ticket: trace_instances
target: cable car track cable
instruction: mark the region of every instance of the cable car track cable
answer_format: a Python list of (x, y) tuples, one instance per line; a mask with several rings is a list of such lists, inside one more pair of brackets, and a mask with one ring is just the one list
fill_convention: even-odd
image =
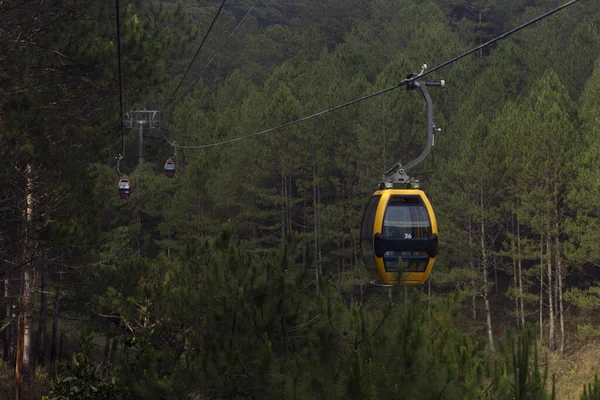
[(121, 55), (120, 24), (120, 13), (119, 0), (116, 0), (115, 4), (116, 6), (116, 18), (117, 40), (118, 71), (119, 91), (120, 113), (121, 139), (122, 148), (120, 156), (122, 157), (125, 153), (124, 129), (123, 114), (123, 105), (122, 82), (122, 65), (121, 63), (122, 59)]
[(556, 13), (580, 1), (581, 0), (571, 0), (571, 1), (555, 8), (501, 35), (493, 39), (462, 54), (432, 68), (423, 73), (405, 80), (408, 83), (418, 79), (434, 72), (465, 57), (507, 37)]
[(177, 86), (170, 96), (166, 103), (165, 107), (162, 109), (166, 109), (183, 82), (188, 73), (200, 52), (217, 19), (223, 9), (224, 5), (227, 0), (223, 0), (220, 5), (220, 6), (211, 23), (192, 60), (188, 66), (183, 76), (179, 82)]
[(265, 134), (318, 117), (360, 102), (380, 95), (407, 85), (431, 73), (456, 62), (465, 57), (494, 43), (504, 39), (519, 31), (536, 23), (576, 3), (581, 0), (572, 0), (547, 12), (497, 37), (462, 54), (440, 64), (431, 69), (409, 77), (395, 85), (350, 101), (346, 103), (318, 112), (302, 118), (279, 125), (259, 132), (222, 141), (201, 145), (179, 145), (169, 141), (165, 138), (171, 146), (186, 149), (201, 149), (215, 147), (220, 145), (232, 143)]
[[(179, 95), (176, 99), (169, 103), (162, 109), (163, 113), (166, 109), (175, 104), (184, 96), (187, 91), (197, 83), (201, 76), (200, 75), (194, 79)], [(254, 6), (254, 3), (246, 13), (229, 35), (229, 37), (233, 37), (233, 36), (237, 30), (241, 25), (252, 10)], [(219, 51), (216, 51), (208, 62), (202, 69), (201, 73), (208, 68), (213, 61), (219, 53)], [(167, 142), (170, 143), (168, 139)]]
[(232, 143), (256, 136), (264, 134), (290, 126), (338, 110), (365, 100), (382, 94), (397, 88), (399, 86), (394, 86), (373, 93), (337, 106), (322, 111), (302, 118), (279, 125), (265, 130), (248, 135), (227, 140), (220, 142), (204, 145), (188, 146), (184, 146), (169, 142), (172, 146), (185, 149), (197, 149), (213, 147), (224, 144)]
[(122, 81), (122, 70), (121, 43), (120, 38), (121, 34), (120, 29), (120, 13), (119, 0), (115, 0), (117, 33), (117, 46), (118, 68), (119, 91), (120, 111), (120, 118), (121, 140), (122, 147), (121, 152), (116, 158), (117, 160), (116, 170), (121, 176), (118, 185), (118, 191), (120, 199), (130, 198), (131, 183), (120, 170), (120, 162), (123, 158), (125, 153), (124, 126), (123, 117), (123, 104)]

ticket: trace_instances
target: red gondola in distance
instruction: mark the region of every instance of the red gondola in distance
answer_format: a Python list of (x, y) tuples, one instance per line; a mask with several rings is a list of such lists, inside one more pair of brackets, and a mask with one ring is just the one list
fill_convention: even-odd
[(173, 178), (175, 174), (175, 164), (173, 160), (172, 159), (168, 159), (165, 164), (164, 167), (164, 173), (167, 178)]
[(131, 183), (129, 179), (125, 178), (121, 178), (118, 184), (118, 189), (119, 197), (122, 199), (129, 198), (131, 193)]

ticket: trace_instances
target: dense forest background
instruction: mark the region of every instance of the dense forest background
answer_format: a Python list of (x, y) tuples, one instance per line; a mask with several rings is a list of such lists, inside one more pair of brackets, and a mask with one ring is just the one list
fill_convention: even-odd
[[(599, 399), (600, 341), (600, 206), (600, 2), (586, 0), (428, 77), (447, 80), (446, 88), (431, 88), (438, 132), (433, 155), (415, 172), (437, 213), (441, 242), (433, 273), (424, 287), (386, 289), (369, 284), (358, 246), (359, 225), (364, 207), (384, 172), (398, 161), (405, 163), (419, 155), (426, 141), (425, 105), (418, 93), (399, 89), (324, 116), (271, 133), (214, 147), (192, 148), (243, 136), (308, 115), (399, 83), (423, 64), (437, 65), (559, 5), (557, 0), (244, 0), (227, 2), (189, 73), (185, 72), (221, 2), (210, 1), (121, 1), (119, 10), (124, 110), (159, 110), (159, 128), (143, 129), (143, 154), (138, 153), (138, 124), (126, 129), (122, 151), (115, 5), (97, 0), (14, 0), (0, 2), (0, 269), (1, 398), (99, 399), (104, 398), (267, 398), (544, 399)], [(132, 197), (126, 200), (117, 197), (117, 156), (119, 170), (132, 180)], [(162, 172), (165, 159), (175, 156), (176, 177), (168, 180)]]

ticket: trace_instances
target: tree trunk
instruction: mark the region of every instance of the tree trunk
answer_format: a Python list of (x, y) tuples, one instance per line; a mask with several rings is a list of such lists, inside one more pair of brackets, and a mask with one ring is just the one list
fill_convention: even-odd
[(521, 314), (520, 313), (521, 321), (521, 326), (524, 327), (525, 325), (524, 295), (523, 288), (523, 283), (522, 260), (521, 240), (520, 233), (520, 223), (517, 215), (516, 227), (517, 233), (517, 249), (518, 263), (517, 261), (518, 269), (519, 291), (520, 306)]
[(493, 263), (494, 277), (494, 283), (495, 293), (497, 297), (499, 293), (498, 284), (498, 278), (497, 263), (495, 262)]
[(107, 375), (108, 377), (109, 368), (110, 346), (110, 342), (111, 338), (110, 333), (107, 332), (105, 336), (105, 345), (103, 354), (102, 371), (102, 378), (106, 379)]
[(515, 301), (515, 314), (517, 327), (521, 327), (519, 318), (520, 314), (519, 306), (518, 283), (517, 264), (518, 252), (516, 244), (515, 235), (516, 237), (515, 219), (514, 215), (511, 215), (511, 231), (510, 246), (512, 258), (513, 274), (513, 286)]
[(22, 312), (19, 312), (18, 323), (18, 328), (17, 341), (16, 352), (15, 373), (15, 377), (16, 399), (19, 400), (21, 399), (21, 395), (23, 379), (23, 337), (22, 333), (24, 330), (24, 317)]
[(487, 285), (488, 285), (487, 272), (487, 266), (483, 262), (482, 271), (484, 283), (484, 292), (483, 296), (486, 315), (486, 321), (489, 343), (491, 351), (495, 350), (493, 335), (491, 316), (491, 311), (488, 294), (488, 290)]
[(111, 349), (110, 354), (109, 363), (112, 365), (114, 365), (116, 361), (116, 354), (117, 354), (119, 338), (116, 336), (111, 340), (113, 340)]
[(563, 300), (563, 275), (561, 257), (562, 257), (560, 248), (559, 235), (560, 230), (559, 219), (558, 200), (556, 196), (556, 190), (555, 192), (555, 225), (556, 231), (555, 235), (556, 271), (556, 286), (557, 290), (556, 293), (558, 300), (558, 310), (560, 334), (560, 347), (559, 352), (561, 359), (564, 356), (565, 340), (564, 317)]
[[(319, 271), (319, 274), (322, 274), (322, 246), (320, 246), (320, 235), (319, 237), (319, 243), (317, 255), (317, 263)], [(316, 189), (317, 187), (317, 199), (316, 203), (318, 208), (320, 204), (320, 184), (317, 180)], [(319, 232), (321, 232), (321, 215), (319, 212), (318, 216), (317, 221), (319, 229)], [(317, 172), (318, 170), (318, 162), (317, 164)]]
[(105, 336), (105, 345), (103, 355), (103, 364), (106, 365), (109, 363), (110, 351), (110, 333), (107, 333)]
[(15, 376), (17, 380), (17, 388), (21, 385), (23, 381), (29, 382), (31, 378), (31, 372), (32, 338), (33, 326), (32, 309), (33, 281), (34, 269), (32, 265), (32, 260), (34, 256), (35, 248), (33, 237), (33, 215), (34, 211), (33, 178), (33, 173), (31, 164), (27, 164), (25, 172), (26, 183), (25, 208), (25, 235), (23, 251), (23, 266), (21, 292), (21, 305), (19, 309), (18, 339), (17, 342), (17, 359), (15, 369)]
[(559, 258), (557, 261), (557, 281), (559, 314), (560, 336), (560, 357), (562, 358), (564, 357), (565, 343), (566, 338), (565, 337), (564, 314), (563, 295), (563, 289), (562, 264)]
[[(12, 320), (10, 328), (10, 343), (11, 353), (12, 367), (15, 368), (16, 366), (16, 351), (17, 347), (18, 327), (18, 320), (17, 299), (13, 298), (11, 301), (11, 320)], [(15, 296), (15, 289), (12, 289), (13, 296)]]
[(33, 318), (32, 314), (33, 310), (32, 298), (33, 290), (33, 277), (34, 271), (28, 267), (24, 272), (23, 291), (23, 304), (22, 308), (23, 318), (23, 329), (22, 333), (23, 339), (23, 350), (22, 354), (23, 368), (23, 377), (26, 382), (30, 381), (32, 377), (32, 353), (33, 347), (32, 343), (33, 333)]
[(285, 319), (285, 313), (282, 313), (281, 318), (282, 339), (283, 352), (283, 356), (285, 360), (286, 359), (288, 354), (289, 345), (288, 332)]
[(47, 295), (47, 285), (48, 271), (42, 271), (41, 275), (40, 292), (41, 290), (40, 303), (40, 319), (38, 327), (37, 343), (38, 351), (38, 362), (42, 367), (45, 363), (46, 333), (47, 327), (47, 306), (48, 302)]
[(292, 231), (293, 230), (293, 226), (292, 222), (293, 218), (292, 195), (292, 177), (289, 177), (288, 188), (288, 193), (287, 218), (288, 223), (287, 224), (288, 228), (288, 232)]
[(539, 280), (540, 284), (539, 305), (539, 320), (540, 338), (543, 338), (543, 301), (544, 275), (544, 245), (543, 232), (540, 236), (540, 273)]
[(10, 299), (11, 289), (11, 274), (8, 268), (6, 270), (4, 284), (4, 298), (9, 299), (6, 303), (5, 313), (7, 326), (5, 328), (3, 334), (3, 360), (7, 362), (12, 358), (11, 355), (12, 350), (11, 341), (11, 333), (12, 317), (11, 313), (12, 299)]
[(428, 290), (427, 288), (428, 294), (428, 299), (427, 303), (428, 307), (428, 322), (431, 322), (431, 281), (432, 280), (428, 279)]
[(483, 219), (484, 211), (483, 188), (480, 193), (481, 216), (481, 238), (480, 236), (481, 254), (482, 271), (483, 281), (483, 293), (486, 316), (486, 320), (488, 335), (490, 350), (495, 351), (492, 326), (491, 313), (488, 292), (488, 258), (485, 243), (485, 236), (486, 232), (485, 227), (485, 223)]
[[(474, 271), (475, 269), (473, 258), (473, 239), (471, 221), (471, 217), (469, 217), (468, 226), (469, 250), (469, 264), (471, 271)], [(471, 279), (471, 286), (474, 292), (472, 296), (472, 314), (473, 320), (477, 321), (477, 306), (475, 290), (475, 281)]]
[(57, 359), (60, 360), (63, 358), (64, 340), (64, 336), (65, 336), (64, 332), (61, 332), (59, 342), (58, 352)]
[(316, 154), (316, 150), (313, 145), (313, 152), (312, 156), (313, 160), (313, 200), (314, 222), (314, 249), (316, 258), (315, 267), (315, 277), (317, 297), (319, 294), (319, 284), (320, 264), (319, 266), (320, 260), (318, 256), (319, 252), (319, 236), (318, 209), (318, 204), (317, 181), (317, 173)]
[(360, 305), (363, 306), (364, 306), (364, 287), (362, 283), (359, 284), (360, 296)]
[(549, 318), (549, 340), (548, 344), (550, 349), (553, 351), (555, 350), (555, 325), (554, 306), (553, 273), (552, 268), (551, 245), (550, 232), (548, 232), (546, 236), (547, 263), (546, 264), (547, 268), (548, 288)]
[(383, 104), (383, 105), (381, 109), (382, 113), (382, 119), (381, 124), (383, 132), (383, 146), (382, 151), (383, 169), (383, 173), (387, 172), (387, 167), (386, 163), (387, 159), (386, 148), (387, 141), (386, 126), (387, 128), (386, 115), (387, 108), (386, 105), (386, 97), (382, 95), (381, 100)]
[[(482, 12), (480, 8), (479, 10), (478, 20), (479, 24), (479, 30), (481, 33), (482, 17)], [(482, 47), (479, 51), (480, 58), (481, 57), (483, 57), (483, 49)], [(481, 37), (478, 38), (479, 44), (480, 46), (481, 44)]]
[(58, 329), (58, 325), (60, 316), (60, 288), (58, 285), (55, 291), (55, 299), (53, 317), (52, 329), (51, 348), (50, 361), (53, 362), (57, 360)]
[(280, 192), (283, 199), (281, 203), (281, 240), (282, 244), (285, 243), (286, 239), (287, 205), (288, 201), (287, 186), (287, 178), (284, 171), (285, 157), (286, 148), (285, 141), (285, 135), (282, 135), (282, 143), (280, 159)]

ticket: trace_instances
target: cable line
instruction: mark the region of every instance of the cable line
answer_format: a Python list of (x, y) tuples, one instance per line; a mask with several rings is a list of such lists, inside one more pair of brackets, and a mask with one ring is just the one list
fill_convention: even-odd
[(122, 82), (121, 50), (120, 31), (120, 23), (119, 0), (116, 0), (116, 11), (117, 45), (118, 69), (119, 92), (120, 110), (121, 140), (122, 138), (122, 151), (120, 155), (122, 157), (125, 153), (124, 129), (123, 116), (123, 105)]
[(544, 19), (576, 3), (581, 0), (572, 0), (547, 12), (547, 13), (541, 15), (536, 18), (525, 23), (485, 43), (462, 54), (422, 73), (408, 79), (406, 83), (411, 82), (436, 71), (465, 57), (507, 37), (519, 31)]
[(454, 63), (465, 57), (494, 43), (504, 39), (513, 34), (550, 16), (580, 1), (581, 0), (572, 0), (547, 12), (505, 33), (481, 45), (474, 48), (435, 67), (425, 72), (425, 69), (418, 74), (413, 74), (395, 85), (331, 108), (296, 120), (292, 121), (255, 133), (235, 138), (203, 145), (195, 145), (183, 146), (167, 140), (171, 146), (186, 149), (200, 149), (214, 147), (239, 141), (261, 135), (309, 120), (340, 109), (360, 102), (410, 84), (410, 83), (444, 67)]
[[(196, 84), (201, 77), (202, 72), (207, 69), (219, 53), (219, 51), (216, 51), (208, 62), (202, 69), (198, 77), (195, 78), (179, 95), (175, 100), (168, 104), (163, 109), (164, 112), (169, 106), (171, 106), (175, 104), (184, 96), (186, 92)], [(254, 6), (253, 4), (229, 35), (229, 37), (233, 37), (233, 36), (237, 30), (241, 25), (252, 10)]]
[(213, 147), (223, 144), (231, 143), (267, 133), (280, 129), (317, 117), (346, 107), (362, 101), (382, 94), (397, 88), (399, 86), (392, 86), (394, 87), (387, 88), (348, 102), (311, 115), (270, 128), (262, 131), (232, 139), (210, 144), (193, 146), (185, 146), (179, 145), (173, 142), (169, 142), (172, 146), (187, 149), (197, 149)]
[(223, 0), (209, 27), (192, 60), (188, 66), (183, 76), (175, 89), (168, 99), (166, 105), (162, 108), (167, 108), (169, 104), (180, 87), (200, 52), (207, 38), (213, 27), (225, 4), (226, 0)]

